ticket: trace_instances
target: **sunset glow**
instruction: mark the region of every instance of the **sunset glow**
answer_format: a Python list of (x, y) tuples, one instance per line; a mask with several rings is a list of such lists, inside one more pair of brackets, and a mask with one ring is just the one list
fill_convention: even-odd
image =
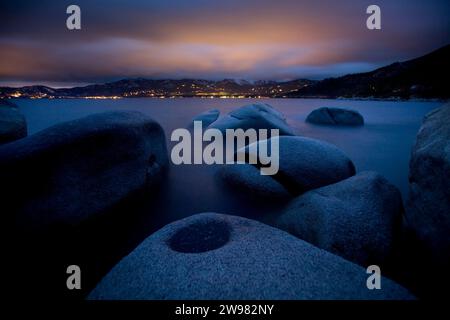
[(448, 17), (450, 5), (448, 1), (377, 1), (383, 12), (383, 30), (371, 31), (365, 27), (367, 0), (357, 5), (352, 1), (323, 1), (319, 4), (309, 1), (186, 1), (134, 1), (76, 1), (82, 10), (82, 31), (70, 31), (65, 28), (65, 2), (41, 1), (39, 7), (32, 1), (12, 1), (1, 6), (4, 17), (0, 31), (0, 85), (10, 85), (24, 82), (65, 84), (103, 82), (126, 77), (223, 79), (230, 78), (286, 80), (300, 78), (318, 79), (355, 72), (367, 71), (386, 64), (419, 56), (448, 43), (450, 36)]

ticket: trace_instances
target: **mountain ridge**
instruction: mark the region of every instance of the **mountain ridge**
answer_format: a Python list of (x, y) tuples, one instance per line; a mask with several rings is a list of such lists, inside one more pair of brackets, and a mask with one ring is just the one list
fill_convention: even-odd
[(94, 84), (78, 87), (57, 89), (41, 85), (27, 86), (19, 88), (5, 87), (0, 87), (0, 98), (112, 98), (135, 97), (261, 97), (284, 98), (347, 98), (412, 99), (416, 98), (431, 99), (450, 99), (450, 89), (448, 84), (448, 76), (450, 72), (450, 44), (443, 47), (421, 57), (401, 62), (396, 62), (369, 72), (350, 74), (338, 77), (319, 80), (299, 79), (287, 81), (279, 81), (265, 80), (251, 81), (240, 79), (207, 80), (201, 79), (162, 79), (128, 78), (102, 84)]
[(345, 75), (340, 77), (324, 79), (310, 86), (288, 93), (287, 96), (293, 98), (321, 97), (334, 98), (342, 97), (343, 98), (386, 98), (397, 97), (402, 99), (421, 98), (450, 99), (450, 88), (448, 79), (450, 72), (450, 44), (425, 55), (417, 58), (401, 62), (396, 62), (369, 72)]
[(283, 82), (263, 81), (256, 81), (252, 84), (251, 82), (243, 80), (224, 79), (219, 81), (196, 79), (182, 79), (178, 80), (166, 79), (161, 80), (140, 78), (130, 78), (102, 84), (93, 84), (81, 87), (65, 88), (55, 89), (50, 87), (38, 85), (34, 86), (27, 86), (19, 88), (0, 87), (0, 98), (13, 98), (17, 97), (30, 98), (72, 98), (95, 97), (187, 97), (234, 96), (257, 97), (262, 96), (269, 97), (279, 93), (287, 93), (298, 89), (303, 86), (312, 84), (315, 80), (301, 79)]

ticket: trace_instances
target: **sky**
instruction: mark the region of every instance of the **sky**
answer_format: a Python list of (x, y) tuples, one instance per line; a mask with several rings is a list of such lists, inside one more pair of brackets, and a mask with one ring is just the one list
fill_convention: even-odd
[[(371, 70), (384, 65), (417, 57), (450, 43), (450, 0), (320, 0), (311, 1), (293, 0), (185, 0), (88, 0), (42, 0), (38, 1), (2, 0), (0, 4), (0, 86), (17, 86), (32, 84), (41, 84), (64, 87), (93, 83), (101, 83), (131, 77), (142, 77), (160, 79), (196, 78), (217, 80), (227, 78), (254, 80), (276, 80), (281, 81), (301, 78), (318, 79)], [(66, 25), (66, 7), (76, 3), (81, 9), (81, 30), (67, 30)], [(376, 3), (381, 9), (381, 30), (367, 30), (366, 25), (366, 7)]]

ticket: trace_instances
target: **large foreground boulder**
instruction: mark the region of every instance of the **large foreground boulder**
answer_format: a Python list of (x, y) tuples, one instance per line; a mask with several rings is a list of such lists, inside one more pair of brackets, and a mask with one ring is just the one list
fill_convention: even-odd
[(413, 148), (410, 163), (409, 183), (410, 187), (409, 197), (406, 215), (408, 225), (414, 232), (425, 246), (435, 261), (440, 264), (444, 263), (449, 265), (450, 261), (450, 147), (450, 103), (428, 113), (418, 133), (415, 145)]
[(273, 225), (319, 247), (366, 267), (372, 264), (383, 265), (391, 256), (395, 242), (400, 233), (403, 208), (401, 196), (398, 189), (377, 173), (371, 172), (363, 172), (338, 183), (310, 191), (294, 199), (282, 213), (274, 218)]
[[(261, 175), (259, 165), (243, 164), (229, 164), (221, 168), (219, 172), (224, 181), (233, 186), (250, 192), (254, 195), (266, 197), (277, 197), (284, 198), (288, 195), (294, 196), (304, 192), (343, 180), (355, 174), (355, 167), (351, 160), (340, 150), (333, 145), (323, 141), (302, 137), (280, 136), (279, 141), (279, 171), (274, 175)], [(267, 150), (271, 150), (272, 139), (255, 142), (259, 147), (253, 149), (254, 145), (250, 145), (243, 149), (238, 151), (246, 153), (246, 160), (249, 154), (256, 158), (257, 152), (262, 144), (267, 144)]]
[(345, 109), (341, 108), (335, 108), (323, 107), (312, 111), (306, 118), (306, 122), (315, 124), (332, 125), (358, 126), (364, 125), (364, 120), (360, 113), (354, 110)]
[(136, 249), (123, 259), (109, 272), (89, 295), (88, 299), (248, 299), (412, 299), (413, 297), (408, 291), (387, 278), (381, 278), (382, 290), (369, 290), (366, 285), (367, 274), (365, 269), (330, 253), (317, 248), (284, 232), (261, 223), (243, 218), (211, 213), (200, 214), (169, 224), (142, 242)]
[(209, 128), (215, 128), (221, 130), (224, 134), (227, 129), (241, 129), (246, 130), (252, 128), (256, 130), (261, 129), (279, 129), (279, 135), (295, 135), (291, 127), (287, 123), (283, 115), (268, 104), (258, 103), (244, 106), (233, 111), (224, 117), (220, 118), (209, 126)]
[(14, 104), (6, 100), (0, 99), (0, 145), (7, 143), (26, 137), (27, 133), (27, 126), (25, 118), (23, 115)]
[(98, 213), (114, 204), (132, 192), (148, 184), (156, 183), (163, 169), (168, 163), (164, 132), (160, 125), (140, 112), (128, 112), (109, 112), (91, 115), (81, 119), (59, 124), (28, 137), (0, 147), (0, 179), (3, 191), (2, 210), (6, 215), (14, 218), (17, 225), (26, 229), (34, 229), (53, 224), (76, 224), (93, 215)]

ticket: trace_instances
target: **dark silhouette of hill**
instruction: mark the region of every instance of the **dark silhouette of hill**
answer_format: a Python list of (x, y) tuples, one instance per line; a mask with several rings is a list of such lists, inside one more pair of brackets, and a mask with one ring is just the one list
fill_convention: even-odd
[(416, 98), (435, 98), (446, 99), (450, 98), (449, 76), (450, 70), (450, 44), (433, 52), (419, 58), (402, 62), (397, 62), (370, 72), (346, 75), (338, 78), (330, 78), (319, 81), (311, 85), (287, 94), (288, 97), (323, 97), (332, 98), (343, 97), (348, 98), (359, 97), (389, 98), (398, 97), (403, 99)]

